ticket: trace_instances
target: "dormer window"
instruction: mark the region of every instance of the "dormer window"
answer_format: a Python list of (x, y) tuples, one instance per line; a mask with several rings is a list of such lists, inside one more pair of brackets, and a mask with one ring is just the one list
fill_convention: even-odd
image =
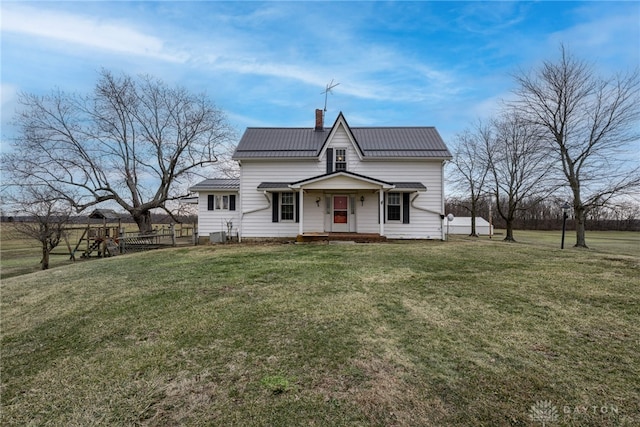
[(335, 170), (337, 171), (346, 170), (347, 168), (346, 149), (344, 148), (336, 148), (335, 151)]

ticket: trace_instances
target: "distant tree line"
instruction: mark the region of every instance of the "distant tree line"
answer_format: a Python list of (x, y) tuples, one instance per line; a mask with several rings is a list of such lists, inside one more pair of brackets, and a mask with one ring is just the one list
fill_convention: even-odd
[[(152, 224), (168, 224), (173, 223), (192, 224), (197, 223), (197, 214), (175, 214), (171, 215), (152, 213), (151, 218)], [(60, 222), (59, 219), (64, 219), (64, 223), (68, 225), (87, 224), (87, 223), (96, 224), (104, 222), (100, 219), (90, 219), (88, 215), (54, 215), (49, 218), (54, 222)], [(2, 213), (0, 216), (0, 221), (5, 223), (16, 222), (25, 223), (37, 221), (37, 217), (33, 215), (24, 214), (13, 215)], [(127, 224), (135, 224), (133, 217), (129, 214), (124, 213), (119, 216), (120, 222)]]
[[(560, 230), (562, 226), (563, 214), (561, 206), (564, 202), (561, 198), (550, 198), (546, 200), (525, 200), (522, 204), (522, 211), (513, 221), (514, 228), (525, 230)], [(590, 211), (587, 220), (589, 230), (608, 231), (640, 231), (640, 205), (632, 202), (620, 203), (622, 204), (601, 207)], [(490, 199), (486, 197), (476, 201), (476, 216), (489, 220), (490, 211), (494, 228), (505, 229), (507, 224), (502, 217), (496, 214), (496, 206), (495, 201), (489, 209)], [(464, 199), (448, 198), (445, 203), (445, 212), (450, 213), (457, 217), (470, 217), (470, 199)], [(575, 218), (570, 214), (567, 221), (567, 230), (575, 230)]]

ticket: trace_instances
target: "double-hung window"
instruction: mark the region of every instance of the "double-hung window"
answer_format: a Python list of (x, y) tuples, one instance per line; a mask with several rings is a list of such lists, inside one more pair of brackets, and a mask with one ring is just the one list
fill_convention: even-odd
[(280, 199), (280, 212), (282, 221), (294, 221), (294, 193), (286, 192), (282, 192)]
[(385, 221), (400, 222), (404, 224), (410, 224), (410, 206), (411, 202), (410, 197), (410, 193), (406, 192), (391, 192), (386, 194), (385, 198), (386, 200), (386, 204)]
[(346, 170), (347, 168), (346, 149), (344, 148), (336, 148), (335, 151), (335, 170), (337, 171)]
[(401, 200), (401, 193), (388, 193), (387, 200), (387, 221), (400, 221), (402, 217), (401, 214), (402, 201)]

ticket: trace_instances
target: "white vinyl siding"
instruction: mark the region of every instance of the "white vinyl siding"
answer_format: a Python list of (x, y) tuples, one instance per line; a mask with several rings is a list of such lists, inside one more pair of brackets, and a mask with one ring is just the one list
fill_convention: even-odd
[[(386, 236), (392, 238), (412, 238), (441, 239), (442, 223), (439, 213), (442, 209), (441, 173), (442, 161), (398, 160), (349, 162), (349, 171), (387, 182), (419, 182), (427, 186), (427, 191), (410, 195), (411, 201), (418, 195), (413, 205), (433, 212), (427, 212), (411, 207), (411, 224), (402, 224), (402, 216), (398, 222), (387, 222), (384, 228)], [(241, 188), (242, 200), (241, 204), (243, 212), (251, 212), (244, 215), (241, 232), (244, 237), (295, 237), (299, 231), (298, 224), (293, 221), (272, 223), (272, 211), (268, 201), (272, 194), (267, 192), (266, 199), (263, 191), (256, 189), (261, 182), (294, 182), (325, 173), (325, 158), (317, 160), (253, 161), (244, 160), (242, 164)], [(356, 231), (363, 233), (379, 233), (377, 193), (358, 188), (365, 185), (348, 177), (339, 176), (304, 188), (310, 191), (304, 195), (304, 232), (324, 232), (324, 219), (318, 211), (324, 211), (325, 198), (321, 188), (334, 193), (348, 189), (356, 195)], [(322, 198), (319, 208), (315, 202), (317, 196)], [(359, 202), (361, 194), (366, 198), (364, 203)]]
[[(198, 235), (201, 237), (207, 237), (211, 232), (228, 231), (227, 226), (227, 222), (231, 221), (233, 225), (232, 234), (235, 234), (240, 224), (240, 215), (239, 204), (240, 198), (238, 193), (229, 193), (225, 194), (206, 192), (199, 192), (198, 199)], [(220, 197), (220, 206), (224, 206), (222, 195), (227, 198), (227, 209), (217, 209), (209, 210), (209, 196), (213, 196), (214, 200), (214, 209), (217, 195)], [(229, 210), (229, 197), (234, 194), (236, 199), (236, 206), (234, 211)]]

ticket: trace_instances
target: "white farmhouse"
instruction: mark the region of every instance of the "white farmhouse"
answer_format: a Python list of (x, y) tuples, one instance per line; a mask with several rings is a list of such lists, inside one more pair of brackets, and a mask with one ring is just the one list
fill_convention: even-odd
[(232, 157), (240, 166), (240, 179), (208, 179), (192, 187), (191, 191), (198, 194), (198, 224), (200, 236), (230, 229), (242, 239), (259, 238), (297, 238), (301, 240), (312, 236), (371, 235), (395, 239), (445, 239), (443, 163), (452, 157), (435, 127), (350, 127), (341, 112), (330, 129), (323, 126), (323, 110), (316, 110), (316, 126), (309, 128), (247, 128)]

